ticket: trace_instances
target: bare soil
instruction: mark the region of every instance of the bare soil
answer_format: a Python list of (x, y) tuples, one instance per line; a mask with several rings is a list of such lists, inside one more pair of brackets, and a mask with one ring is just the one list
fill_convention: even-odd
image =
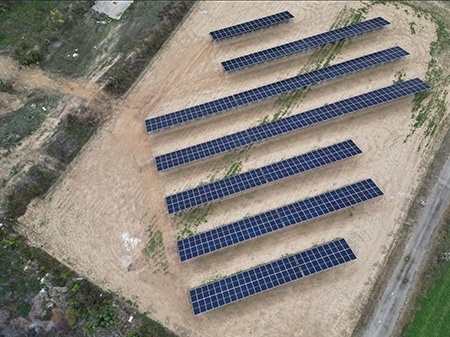
[[(154, 156), (254, 126), (267, 115), (274, 115), (278, 110), (274, 99), (150, 135), (145, 132), (144, 119), (167, 113), (296, 75), (306, 63), (312, 52), (290, 57), (266, 65), (227, 75), (221, 69), (221, 61), (326, 31), (344, 6), (359, 7), (357, 2), (287, 2), (256, 3), (250, 2), (200, 2), (166, 48), (155, 60), (127, 98), (112, 108), (114, 117), (87, 146), (61, 181), (44, 200), (35, 200), (21, 222), (32, 244), (40, 246), (58, 259), (103, 287), (135, 300), (141, 309), (173, 330), (189, 336), (348, 336), (353, 331), (387, 254), (394, 242), (394, 234), (405, 220), (412, 198), (430, 159), (431, 150), (417, 151), (422, 135), (419, 130), (405, 142), (411, 127), (412, 97), (257, 144), (240, 158), (222, 155), (163, 173), (156, 172)], [(164, 197), (222, 176), (233, 162), (241, 161), (244, 171), (338, 142), (352, 138), (364, 153), (358, 157), (215, 203), (205, 221), (193, 230), (202, 231), (367, 178), (372, 178), (386, 194), (382, 198), (182, 264), (179, 260), (176, 247), (180, 218), (168, 216)], [(391, 7), (375, 6), (367, 13), (366, 19), (381, 16), (392, 22), (385, 30), (358, 37), (346, 43), (332, 64), (397, 45), (412, 53), (404, 59), (313, 87), (291, 113), (295, 113), (392, 84), (396, 73), (403, 70), (407, 79), (418, 76), (424, 79), (429, 59), (429, 43), (434, 40), (435, 27), (428, 21), (415, 18), (416, 34), (412, 36), (409, 25), (411, 15)], [(338, 237), (345, 237), (359, 258), (354, 262), (195, 317), (191, 309), (188, 290), (216, 278), (225, 276)], [(291, 23), (214, 45), (209, 36), (209, 31), (274, 13), (288, 10), (296, 17)], [(168, 260), (168, 275), (156, 270), (154, 260), (147, 259), (142, 251), (148, 241), (146, 230), (150, 224), (162, 232), (164, 248), (161, 258)], [(90, 83), (83, 88), (72, 87), (72, 91), (88, 95)]]

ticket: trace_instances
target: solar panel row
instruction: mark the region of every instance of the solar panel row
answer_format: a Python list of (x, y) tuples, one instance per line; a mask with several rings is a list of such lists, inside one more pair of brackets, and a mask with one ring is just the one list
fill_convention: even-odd
[(236, 133), (180, 150), (158, 156), (155, 159), (158, 171), (162, 171), (232, 150), (280, 135), (348, 114), (420, 92), (429, 89), (430, 86), (418, 78), (406, 81), (347, 99), (302, 113)]
[(277, 287), (299, 279), (337, 266), (356, 259), (355, 254), (344, 239), (339, 239), (320, 246), (281, 259), (237, 274), (194, 289), (190, 289), (190, 297), (194, 314), (197, 315)]
[(352, 140), (342, 142), (298, 156), (269, 165), (237, 175), (176, 194), (166, 197), (166, 203), (169, 214), (178, 212), (203, 204), (267, 184), (282, 179), (348, 158), (363, 153)]
[(220, 39), (226, 39), (226, 38), (253, 31), (284, 22), (288, 21), (294, 17), (292, 14), (286, 11), (279, 13), (275, 14), (261, 18), (236, 25), (210, 32), (210, 34), (214, 42)]
[(383, 195), (383, 193), (371, 179), (368, 179), (307, 199), (273, 210), (195, 235), (178, 241), (177, 244), (181, 262), (189, 260), (236, 244), (267, 234), (271, 232), (303, 222), (358, 204)]
[(230, 71), (234, 71), (254, 65), (283, 57), (324, 45), (354, 36), (376, 30), (390, 24), (389, 22), (381, 17), (377, 17), (369, 20), (313, 36), (257, 52), (222, 62), (221, 63), (226, 73)]
[(280, 81), (243, 92), (196, 106), (149, 119), (145, 121), (147, 132), (151, 133), (154, 131), (160, 130), (200, 118), (222, 112), (261, 100), (266, 99), (306, 87), (371, 67), (393, 61), (410, 54), (398, 46), (377, 52), (327, 67)]

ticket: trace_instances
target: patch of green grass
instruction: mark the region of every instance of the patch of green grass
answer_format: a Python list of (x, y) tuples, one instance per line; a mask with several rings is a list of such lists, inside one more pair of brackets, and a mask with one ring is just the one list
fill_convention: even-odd
[(410, 22), (409, 24), (411, 33), (412, 35), (416, 34), (415, 27), (416, 23), (415, 25), (415, 22)]
[(268, 123), (269, 121), (269, 115), (266, 115), (262, 120), (258, 122), (258, 125), (263, 125)]
[(393, 84), (397, 84), (405, 81), (404, 80), (404, 79), (406, 75), (404, 71), (398, 71), (395, 75), (394, 77)]
[(169, 274), (168, 267), (169, 267), (167, 259), (163, 242), (163, 238), (162, 233), (158, 228), (157, 230), (153, 218), (153, 222), (149, 226), (147, 230), (149, 240), (144, 249), (143, 248), (143, 252), (153, 263), (154, 269), (154, 273), (161, 272), (165, 274)]
[[(346, 40), (343, 40), (315, 49), (305, 66), (298, 72), (300, 74), (330, 66), (332, 62), (342, 49), (347, 42)], [(275, 102), (275, 106), (278, 110), (272, 118), (272, 121), (275, 121), (291, 114), (293, 108), (297, 106), (303, 100), (310, 89), (310, 86), (278, 97)], [(357, 23), (364, 19), (369, 10), (373, 5), (369, 3), (363, 3), (360, 8), (356, 9), (346, 6), (339, 12), (329, 30), (331, 30), (343, 27), (352, 24)]]
[[(21, 108), (15, 111), (10, 112), (0, 118), (0, 147), (7, 149), (15, 145), (28, 136), (32, 134), (41, 126), (50, 110), (55, 107), (60, 96), (58, 94), (50, 92), (45, 92), (38, 90), (33, 90), (26, 98), (26, 104)], [(41, 109), (45, 107), (45, 111)]]
[[(425, 291), (416, 303), (416, 309), (414, 318), (410, 324), (404, 330), (403, 336), (408, 337), (420, 337), (418, 336), (434, 337), (447, 336), (450, 329), (450, 261), (441, 261), (436, 265), (436, 270), (427, 281), (427, 285)], [(444, 236), (445, 239), (439, 245), (436, 253), (450, 251), (450, 220), (447, 220), (447, 226)]]
[(214, 211), (213, 204), (207, 204), (202, 206), (180, 212), (175, 215), (174, 222), (175, 228), (180, 230), (177, 236), (177, 240), (194, 235), (194, 230), (203, 223), (207, 223), (207, 217)]
[(226, 174), (225, 175), (223, 179), (231, 177), (236, 175), (240, 173), (242, 169), (242, 163), (240, 160), (239, 162), (233, 163), (230, 167)]
[(13, 82), (11, 81), (0, 79), (0, 92), (6, 92), (10, 94), (13, 94), (15, 91), (13, 87)]
[(64, 35), (71, 32), (71, 29), (82, 21), (84, 15), (89, 9), (90, 5), (90, 1), (23, 1), (20, 0), (16, 1), (2, 1), (0, 9), (0, 49), (6, 52), (10, 52), (21, 64), (28, 65), (38, 62), (44, 61), (49, 51), (49, 47), (53, 41), (64, 40)]
[(21, 317), (27, 317), (29, 313), (31, 310), (31, 304), (30, 304), (26, 302), (23, 302), (19, 304), (16, 310), (17, 310), (18, 315)]

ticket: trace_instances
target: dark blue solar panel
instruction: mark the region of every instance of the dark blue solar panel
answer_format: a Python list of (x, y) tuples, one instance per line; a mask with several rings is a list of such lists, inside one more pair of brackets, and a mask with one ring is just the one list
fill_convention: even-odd
[(294, 17), (292, 14), (287, 11), (282, 12), (268, 16), (254, 20), (236, 25), (228, 27), (218, 30), (210, 32), (211, 37), (215, 41), (242, 34), (277, 24), (288, 21)]
[(182, 192), (166, 197), (166, 202), (169, 214), (175, 213), (181, 211), (209, 202), (220, 199), (238, 193), (272, 182), (294, 175), (342, 160), (361, 153), (361, 151), (352, 140), (348, 140), (322, 149), (317, 150), (244, 173)]
[(383, 193), (370, 178), (333, 191), (332, 191), (273, 210), (202, 233), (177, 241), (181, 262), (185, 261), (240, 243), (261, 235), (334, 212), (339, 210), (383, 195)]
[(303, 74), (267, 85), (253, 89), (217, 100), (168, 114), (152, 118), (145, 121), (147, 132), (151, 133), (154, 131), (160, 130), (200, 118), (211, 115), (258, 101), (264, 98), (270, 98), (277, 95), (290, 92), (296, 90), (331, 79), (388, 62), (401, 58), (410, 54), (398, 46), (367, 55), (305, 74)]
[(381, 17), (376, 18), (361, 22), (345, 27), (340, 28), (327, 32), (316, 35), (300, 40), (295, 41), (247, 55), (242, 56), (222, 62), (225, 72), (233, 71), (248, 67), (256, 64), (269, 61), (308, 50), (312, 48), (316, 48), (327, 44), (369, 32), (386, 26), (391, 23)]
[[(276, 121), (252, 128), (241, 132), (226, 136), (204, 143), (156, 157), (155, 159), (158, 171), (161, 171), (192, 162), (260, 141), (267, 139), (341, 116), (407, 96), (429, 89), (430, 86), (418, 78), (413, 79), (344, 100)], [(217, 144), (220, 142), (226, 145), (227, 150), (222, 150)], [(187, 153), (182, 152), (187, 149)], [(363, 106), (361, 102), (365, 103)]]
[(239, 273), (197, 288), (190, 290), (190, 295), (194, 316), (220, 307), (242, 299), (277, 287), (299, 279), (334, 267), (356, 259), (355, 255), (344, 238), (336, 240), (300, 253), (248, 270)]

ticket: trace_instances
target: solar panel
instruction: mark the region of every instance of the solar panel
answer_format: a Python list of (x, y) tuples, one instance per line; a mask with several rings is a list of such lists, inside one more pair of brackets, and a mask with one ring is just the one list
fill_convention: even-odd
[(351, 73), (388, 62), (401, 58), (410, 54), (398, 46), (367, 55), (314, 71), (269, 84), (230, 96), (206, 103), (146, 120), (146, 130), (150, 133), (200, 118), (202, 118), (259, 101), (306, 87), (345, 75)]
[(235, 194), (295, 175), (363, 153), (352, 140), (348, 140), (298, 156), (269, 165), (224, 179), (207, 184), (166, 197), (166, 203), (169, 214), (178, 212)]
[(376, 198), (384, 194), (371, 179), (368, 179), (307, 199), (273, 210), (220, 227), (178, 241), (177, 244), (181, 262), (189, 260), (269, 233), (274, 231), (300, 223)]
[(382, 28), (389, 24), (389, 22), (381, 17), (372, 19), (340, 28), (303, 39), (292, 42), (271, 48), (229, 60), (222, 62), (221, 63), (226, 73), (244, 68), (261, 63), (266, 62), (290, 55), (309, 50), (313, 48), (335, 42)]
[(250, 32), (270, 26), (284, 22), (289, 21), (294, 17), (290, 12), (286, 11), (279, 13), (275, 14), (261, 18), (236, 25), (210, 32), (210, 34), (214, 42), (221, 39), (226, 40), (226, 38), (235, 36), (241, 34), (245, 34), (246, 32)]
[(158, 171), (162, 171), (222, 153), (300, 129), (322, 122), (346, 115), (357, 111), (371, 107), (407, 96), (429, 89), (430, 86), (418, 78), (410, 80), (386, 87), (318, 108), (314, 109), (279, 120), (255, 127), (180, 150), (158, 156), (155, 159)]
[(194, 314), (195, 316), (203, 313), (240, 300), (277, 287), (316, 273), (324, 271), (351, 261), (357, 258), (345, 239), (341, 238), (325, 244), (269, 263), (249, 270), (244, 271), (217, 281), (190, 290), (190, 297)]

